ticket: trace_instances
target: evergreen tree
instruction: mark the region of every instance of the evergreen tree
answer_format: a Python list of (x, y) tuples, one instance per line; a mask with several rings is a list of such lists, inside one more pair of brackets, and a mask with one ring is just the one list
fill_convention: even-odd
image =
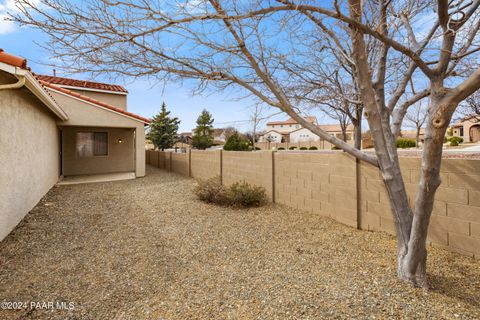
[(250, 151), (252, 146), (251, 145), (251, 141), (249, 140), (243, 135), (236, 131), (234, 133), (230, 135), (225, 144), (223, 149), (229, 151)]
[(209, 112), (205, 108), (201, 113), (196, 122), (197, 126), (193, 131), (194, 134), (192, 138), (192, 144), (193, 148), (199, 149), (203, 150), (213, 145), (213, 125), (214, 120)]
[(167, 112), (165, 102), (163, 102), (159, 113), (153, 117), (152, 122), (150, 126), (151, 129), (148, 135), (148, 137), (157, 148), (162, 150), (173, 147), (177, 139), (177, 132), (180, 121), (177, 117), (170, 117), (170, 111)]

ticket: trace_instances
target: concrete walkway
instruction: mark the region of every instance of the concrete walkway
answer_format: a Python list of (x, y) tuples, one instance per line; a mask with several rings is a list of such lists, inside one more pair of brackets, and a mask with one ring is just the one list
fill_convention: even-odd
[(56, 184), (58, 185), (69, 185), (89, 183), (109, 182), (126, 180), (135, 179), (135, 172), (126, 172), (124, 173), (113, 173), (103, 174), (83, 175), (71, 176), (65, 177)]

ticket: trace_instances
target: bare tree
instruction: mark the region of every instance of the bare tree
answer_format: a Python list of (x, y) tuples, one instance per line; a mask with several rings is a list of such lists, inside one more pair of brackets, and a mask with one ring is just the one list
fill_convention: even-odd
[[(18, 0), (21, 13), (13, 18), (22, 24), (36, 27), (49, 35), (50, 41), (47, 45), (54, 56), (63, 62), (63, 67), (76, 72), (107, 73), (133, 77), (151, 77), (160, 80), (196, 79), (199, 89), (219, 90), (237, 88), (286, 113), (304, 127), (353, 156), (379, 168), (388, 194), (397, 235), (398, 255), (397, 273), (399, 278), (419, 286), (427, 286), (426, 267), (426, 237), (436, 191), (441, 182), (439, 173), (441, 164), (443, 138), (452, 116), (460, 102), (480, 88), (480, 72), (478, 61), (479, 0), (449, 2), (445, 0), (429, 1), (349, 0), (327, 4), (301, 0), (253, 1), (230, 1), (210, 0), (183, 3), (122, 0), (84, 0), (80, 5), (64, 0), (42, 0), (41, 5), (25, 0)], [(282, 65), (285, 59), (313, 44), (310, 37), (316, 35), (319, 27), (339, 49), (332, 53), (317, 46), (324, 64), (337, 64), (332, 54), (338, 54), (353, 65), (359, 96), (375, 147), (375, 154), (364, 152), (325, 132), (302, 116), (302, 107), (293, 100), (288, 82), (292, 75)], [(413, 209), (409, 204), (396, 147), (396, 140), (409, 106), (428, 96), (430, 97), (418, 192)], [(294, 63), (306, 68), (310, 62), (300, 56)], [(433, 24), (419, 23), (420, 17), (429, 17)], [(351, 51), (343, 51), (341, 47), (348, 47)]]
[(259, 128), (261, 124), (265, 119), (266, 118), (262, 118), (263, 112), (262, 104), (257, 103), (253, 108), (251, 114), (250, 118), (252, 125), (252, 134), (251, 139), (252, 141), (253, 151), (256, 151), (256, 141)]
[(480, 116), (480, 92), (478, 91), (473, 94), (464, 100), (460, 105), (457, 113), (460, 119), (461, 118), (473, 116)]
[(428, 113), (428, 106), (423, 100), (416, 103), (410, 107), (405, 117), (406, 126), (416, 129), (415, 137), (416, 143), (416, 147), (419, 148), (420, 136), (421, 130), (425, 123), (427, 119)]

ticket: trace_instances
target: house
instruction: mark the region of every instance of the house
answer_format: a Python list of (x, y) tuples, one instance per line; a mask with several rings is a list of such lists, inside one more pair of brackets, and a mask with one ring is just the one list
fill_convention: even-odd
[(0, 240), (2, 240), (58, 181), (68, 176), (119, 173), (131, 173), (132, 178), (145, 176), (145, 126), (149, 124), (150, 120), (127, 111), (127, 91), (121, 86), (49, 76), (36, 75), (28, 69), (26, 59), (9, 54), (0, 49), (0, 117), (3, 121), (0, 131), (0, 197)]
[[(415, 140), (416, 138), (417, 130), (401, 130), (400, 135), (402, 138), (413, 139)], [(419, 137), (419, 141), (422, 142), (424, 141), (425, 135), (425, 128), (420, 128)]]
[[(266, 127), (264, 131), (259, 138), (259, 142), (276, 142), (274, 143), (289, 142), (289, 133), (302, 128), (300, 124), (295, 120), (290, 118), (285, 121), (274, 121), (266, 123)], [(317, 124), (317, 119), (313, 116), (309, 116), (305, 118), (309, 122), (313, 124)]]
[[(259, 142), (272, 142), (279, 143), (284, 142), (295, 143), (306, 142), (319, 141), (320, 137), (315, 134), (308, 129), (304, 128), (296, 121), (291, 118), (285, 121), (267, 122), (265, 131), (260, 137)], [(341, 126), (337, 124), (332, 124), (318, 125), (316, 117), (308, 116), (306, 120), (332, 135), (343, 140), (343, 136)], [(347, 125), (347, 141), (353, 140), (354, 127), (351, 125)]]
[(227, 133), (225, 128), (214, 128), (213, 130), (213, 134), (214, 144), (222, 145), (225, 144), (225, 143), (227, 139)]
[(456, 123), (451, 127), (453, 136), (464, 138), (464, 142), (480, 142), (480, 115), (472, 115), (466, 117), (462, 119)]
[(182, 148), (187, 149), (191, 148), (192, 142), (192, 132), (183, 132), (179, 134), (179, 141), (176, 142), (174, 146), (176, 148)]

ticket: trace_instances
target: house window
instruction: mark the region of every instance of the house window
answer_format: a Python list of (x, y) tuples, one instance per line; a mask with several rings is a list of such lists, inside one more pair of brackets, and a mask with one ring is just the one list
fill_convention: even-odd
[(458, 135), (463, 136), (464, 136), (464, 129), (465, 128), (461, 127), (458, 129), (460, 130), (460, 134)]
[(107, 156), (108, 154), (108, 132), (76, 132), (76, 148), (77, 156), (80, 157)]

